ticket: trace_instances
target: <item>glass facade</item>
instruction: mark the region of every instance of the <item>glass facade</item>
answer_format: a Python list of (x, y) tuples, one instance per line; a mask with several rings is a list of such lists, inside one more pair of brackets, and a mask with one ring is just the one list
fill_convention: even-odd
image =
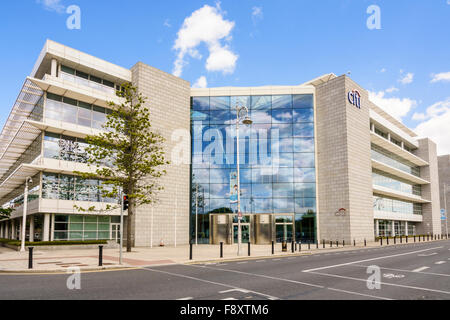
[(111, 110), (98, 106), (53, 94), (47, 92), (47, 98), (45, 106), (45, 118), (62, 121), (70, 123), (102, 130), (102, 125), (107, 122), (107, 114), (111, 112)]
[(108, 240), (113, 238), (111, 232), (111, 223), (120, 223), (120, 217), (79, 215), (55, 215), (54, 240)]
[(115, 90), (116, 85), (112, 82), (77, 70), (63, 65), (61, 67), (60, 79), (66, 80), (92, 88), (115, 96), (116, 91)]
[(384, 187), (402, 192), (406, 193), (421, 196), (421, 185), (413, 185), (402, 181), (387, 174), (381, 172), (375, 169), (372, 174), (372, 180), (374, 185)]
[(50, 173), (43, 173), (42, 180), (42, 198), (44, 199), (85, 201), (111, 203), (117, 203), (117, 199), (103, 197), (102, 190), (112, 190), (112, 187), (99, 180), (93, 179), (84, 179), (80, 177), (69, 175)]
[(252, 125), (246, 126), (241, 123), (239, 132), (241, 204), (241, 212), (249, 214), (295, 214), (295, 231), (297, 239), (315, 239), (316, 191), (314, 132), (314, 115), (313, 94), (299, 95), (200, 97), (193, 97), (191, 109), (192, 149), (191, 222), (191, 237), (195, 238), (195, 214), (198, 214), (198, 232), (199, 242), (209, 242), (209, 213), (237, 213), (237, 206), (234, 200), (237, 171), (236, 122), (236, 104), (248, 107)]
[(373, 198), (373, 206), (375, 211), (380, 211), (398, 213), (411, 214), (415, 214), (422, 215), (422, 205), (419, 203), (415, 203), (398, 200), (375, 195)]
[(420, 177), (420, 168), (411, 163), (407, 161), (402, 159), (394, 154), (377, 146), (372, 144), (371, 149), (371, 155), (372, 159), (390, 166), (403, 171), (410, 174)]

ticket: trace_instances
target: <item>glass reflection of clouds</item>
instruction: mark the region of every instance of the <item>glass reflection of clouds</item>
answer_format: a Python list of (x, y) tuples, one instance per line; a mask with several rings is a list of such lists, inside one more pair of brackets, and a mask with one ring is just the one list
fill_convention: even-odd
[[(202, 214), (236, 212), (237, 205), (230, 203), (230, 175), (236, 171), (236, 105), (248, 107), (253, 124), (249, 126), (240, 125), (241, 175), (241, 208), (244, 213), (296, 213), (296, 232), (302, 237), (315, 238), (316, 191), (314, 125), (314, 97), (310, 93), (301, 95), (282, 95), (203, 97), (193, 97), (191, 117), (192, 137), (192, 190), (200, 186), (203, 203)], [(207, 237), (209, 233), (209, 220), (205, 217), (200, 227), (204, 230), (199, 232)]]

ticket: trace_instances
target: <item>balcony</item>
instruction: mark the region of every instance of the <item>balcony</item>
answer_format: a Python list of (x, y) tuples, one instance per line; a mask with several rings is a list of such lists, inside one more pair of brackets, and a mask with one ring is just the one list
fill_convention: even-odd
[(431, 201), (423, 199), (422, 197), (416, 195), (398, 191), (384, 187), (373, 185), (373, 193), (393, 198), (400, 200), (416, 203), (430, 203)]
[(385, 220), (407, 221), (410, 222), (422, 222), (423, 220), (423, 216), (418, 214), (412, 214), (395, 212), (383, 211), (374, 211), (374, 219)]
[(415, 184), (420, 185), (425, 185), (430, 183), (430, 182), (411, 174), (404, 171), (385, 164), (381, 162), (371, 159), (372, 164), (372, 168), (388, 173), (394, 176)]
[(388, 140), (373, 132), (371, 132), (371, 143), (372, 143), (388, 151), (393, 153), (406, 160), (418, 166), (425, 166), (430, 165), (426, 161), (405, 150), (399, 146)]

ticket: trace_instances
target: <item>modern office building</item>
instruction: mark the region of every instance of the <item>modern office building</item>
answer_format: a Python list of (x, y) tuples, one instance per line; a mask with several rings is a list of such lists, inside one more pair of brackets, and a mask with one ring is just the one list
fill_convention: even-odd
[(442, 234), (448, 234), (448, 210), (450, 210), (450, 155), (444, 155), (438, 157), (439, 182), (440, 196), (441, 211), (443, 210), (443, 213), (441, 212), (442, 230)]
[[(105, 212), (106, 204), (117, 200), (102, 198), (98, 188), (102, 181), (79, 179), (73, 171), (87, 171), (84, 136), (100, 132), (109, 110), (108, 101), (121, 102), (114, 92), (125, 82), (132, 82), (149, 99), (152, 127), (166, 137), (166, 154), (171, 162), (162, 181), (164, 188), (156, 205), (140, 207), (131, 223), (133, 241), (136, 246), (187, 244), (190, 240), (200, 243), (237, 242), (237, 219), (236, 186), (240, 185), (240, 201), (243, 242), (266, 243), (273, 240), (315, 241), (320, 240), (371, 241), (378, 235), (441, 234), (438, 171), (436, 146), (429, 138), (418, 139), (416, 134), (370, 101), (367, 92), (347, 76), (325, 75), (299, 85), (236, 88), (232, 87), (201, 89), (191, 88), (188, 82), (139, 62), (129, 70), (48, 40), (31, 74), (27, 78), (0, 136), (0, 205), (14, 208), (11, 218), (0, 221), (0, 238), (18, 238), (23, 214), (25, 180), (30, 176), (27, 216), (27, 232), (29, 239), (56, 240), (117, 239), (119, 210)], [(241, 121), (238, 134), (236, 106), (247, 108), (248, 126)], [(78, 212), (73, 206), (96, 207), (95, 213)], [(238, 135), (240, 156), (238, 160), (237, 141)]]

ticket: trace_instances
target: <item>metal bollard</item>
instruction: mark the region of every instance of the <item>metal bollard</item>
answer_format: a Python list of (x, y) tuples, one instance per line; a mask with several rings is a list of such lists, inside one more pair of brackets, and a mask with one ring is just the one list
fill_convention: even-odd
[(295, 242), (295, 252), (299, 251), (298, 250), (297, 248), (298, 246), (298, 242)]
[(312, 249), (310, 247), (310, 241), (308, 241), (308, 250)]
[(189, 254), (189, 259), (192, 260), (193, 256), (193, 245), (191, 241), (190, 245)]
[(353, 242), (354, 246), (356, 246), (356, 241), (355, 238)]
[(316, 242), (316, 249), (319, 249), (319, 243), (317, 239)]
[(403, 236), (401, 234), (400, 238), (400, 242), (402, 245), (402, 240)]
[(368, 245), (367, 244), (366, 239), (364, 239), (364, 246)]
[(406, 243), (408, 243), (408, 240), (409, 236), (407, 236), (405, 237)]
[(220, 258), (223, 258), (223, 242), (220, 242)]
[(274, 241), (272, 241), (272, 256), (274, 253)]
[(336, 247), (340, 246), (339, 245), (339, 243), (337, 239), (336, 241)]
[(251, 244), (249, 240), (248, 245), (248, 256), (251, 256)]
[(301, 246), (302, 244), (301, 240), (299, 243), (299, 252), (301, 252), (302, 248)]
[(323, 239), (322, 245), (323, 243), (323, 247), (325, 250), (325, 240)]
[(394, 244), (396, 244), (396, 236), (394, 234)]
[(28, 269), (33, 269), (33, 251), (34, 247), (28, 247), (29, 251), (29, 258)]
[(383, 238), (381, 235), (380, 240), (380, 246), (383, 246)]
[(387, 236), (387, 237), (386, 241), (387, 239), (386, 244), (389, 245), (389, 236)]
[(291, 244), (291, 252), (294, 253), (295, 252), (294, 249), (294, 241), (292, 241)]
[(343, 247), (345, 247), (345, 240), (343, 240)]
[(429, 241), (429, 234), (427, 234), (427, 241)]
[(414, 237), (414, 244), (416, 241), (416, 236), (414, 234), (413, 239)]
[(99, 245), (99, 266), (103, 266), (103, 245)]
[(332, 241), (330, 239), (330, 249), (332, 246)]

